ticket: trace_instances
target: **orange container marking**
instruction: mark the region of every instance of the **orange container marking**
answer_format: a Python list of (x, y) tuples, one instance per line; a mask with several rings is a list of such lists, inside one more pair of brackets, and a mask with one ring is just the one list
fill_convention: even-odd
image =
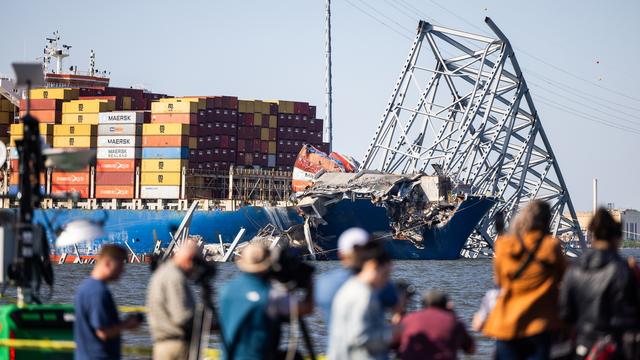
[(131, 172), (135, 170), (136, 163), (136, 159), (98, 159), (96, 162), (96, 172)]
[(95, 188), (95, 198), (125, 198), (129, 199), (134, 197), (134, 186), (120, 185), (97, 185)]
[(54, 172), (52, 175), (52, 184), (57, 185), (89, 185), (89, 172)]
[(168, 113), (160, 114), (156, 113), (152, 114), (150, 122), (153, 123), (170, 123), (191, 124), (197, 124), (197, 114), (181, 113)]
[(88, 198), (89, 194), (89, 186), (87, 185), (61, 185), (53, 183), (52, 186), (51, 192), (53, 193), (68, 192), (72, 192), (79, 193), (80, 198)]
[(171, 135), (147, 135), (142, 137), (142, 147), (184, 147), (189, 146), (189, 136)]

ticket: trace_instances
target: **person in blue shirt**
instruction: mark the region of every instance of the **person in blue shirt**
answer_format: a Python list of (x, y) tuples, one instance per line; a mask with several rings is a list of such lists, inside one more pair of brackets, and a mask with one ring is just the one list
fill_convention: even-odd
[[(370, 233), (360, 228), (350, 228), (342, 233), (338, 240), (338, 255), (342, 266), (319, 276), (316, 281), (314, 295), (315, 304), (319, 307), (322, 317), (327, 328), (329, 328), (331, 313), (332, 303), (336, 294), (343, 284), (353, 276), (355, 272), (355, 261), (354, 248), (366, 245), (371, 239)], [(394, 307), (399, 301), (397, 292), (393, 283), (389, 282), (381, 289), (376, 293), (383, 307), (387, 309)]]
[(123, 330), (136, 328), (141, 324), (138, 316), (131, 316), (120, 322), (115, 303), (106, 283), (117, 280), (124, 271), (124, 264), (127, 259), (127, 251), (118, 245), (108, 244), (102, 247), (96, 259), (96, 264), (89, 277), (79, 285), (74, 300), (75, 313), (74, 332), (74, 338), (76, 345), (74, 356), (75, 360), (94, 359), (98, 360), (107, 359), (119, 359), (121, 355), (121, 343), (120, 336)]

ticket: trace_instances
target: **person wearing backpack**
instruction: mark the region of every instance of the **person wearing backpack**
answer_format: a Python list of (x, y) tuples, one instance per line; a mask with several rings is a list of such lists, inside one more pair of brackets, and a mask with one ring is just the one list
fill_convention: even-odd
[(622, 237), (622, 226), (605, 208), (599, 208), (587, 228), (592, 237), (592, 246), (582, 254), (575, 265), (571, 267), (565, 276), (561, 289), (560, 306), (562, 318), (575, 329), (575, 359), (639, 359), (638, 343), (640, 342), (640, 301), (635, 264), (622, 258), (617, 251)]
[(484, 334), (496, 339), (496, 359), (524, 359), (528, 360), (549, 359), (553, 331), (561, 327), (558, 312), (559, 285), (566, 267), (566, 262), (562, 252), (559, 240), (550, 235), (551, 209), (545, 201), (533, 200), (521, 211), (512, 222), (508, 232), (498, 238), (495, 243), (494, 273), (496, 285), (500, 289), (494, 305), (482, 328)]

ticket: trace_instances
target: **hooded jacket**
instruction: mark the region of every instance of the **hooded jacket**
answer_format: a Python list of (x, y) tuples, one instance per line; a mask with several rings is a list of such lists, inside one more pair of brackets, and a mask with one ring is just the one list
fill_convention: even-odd
[(617, 335), (628, 329), (638, 328), (639, 322), (639, 308), (640, 300), (636, 283), (635, 275), (625, 260), (615, 250), (589, 249), (581, 256), (577, 262), (567, 273), (562, 284), (560, 301), (561, 317), (568, 323), (575, 325), (579, 344), (591, 345), (600, 335), (608, 334)]

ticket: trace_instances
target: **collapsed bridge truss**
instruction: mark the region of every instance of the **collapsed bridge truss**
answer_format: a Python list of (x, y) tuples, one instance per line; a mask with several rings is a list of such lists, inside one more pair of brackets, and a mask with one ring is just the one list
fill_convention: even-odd
[(361, 165), (361, 169), (373, 169), (391, 173), (431, 172), (449, 177), (453, 184), (475, 194), (496, 197), (496, 204), (478, 225), (467, 243), (466, 249), (477, 250), (493, 243), (496, 233), (493, 220), (496, 213), (502, 211), (508, 223), (521, 205), (533, 199), (543, 199), (550, 203), (553, 213), (552, 232), (571, 246), (586, 246), (569, 193), (556, 158), (543, 128), (522, 72), (509, 41), (491, 19), (486, 17), (485, 21), (496, 37), (482, 36), (433, 25), (424, 21), (419, 22), (417, 34), (374, 136)]

